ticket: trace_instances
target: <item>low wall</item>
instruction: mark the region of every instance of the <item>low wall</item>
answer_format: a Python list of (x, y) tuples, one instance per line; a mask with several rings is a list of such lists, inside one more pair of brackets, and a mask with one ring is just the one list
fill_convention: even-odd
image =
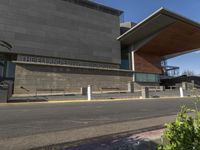
[(128, 86), (127, 87), (128, 82), (132, 81), (132, 72), (120, 71), (101, 70), (95, 69), (86, 69), (54, 66), (36, 65), (18, 64), (17, 63), (16, 68), (14, 87), (14, 95), (26, 94), (33, 95), (36, 93), (36, 89), (63, 89), (67, 92), (80, 92), (80, 88), (82, 87), (86, 87), (88, 85), (93, 85), (93, 91), (100, 91), (102, 87), (103, 88), (118, 88), (121, 90), (127, 90)]
[(142, 83), (138, 82), (134, 82), (134, 86), (135, 90), (141, 90), (142, 87), (156, 87), (161, 85), (158, 83), (150, 83), (146, 82), (148, 83), (144, 83), (140, 82)]
[[(150, 91), (150, 97), (180, 97), (180, 90), (178, 89), (174, 89), (170, 90), (168, 89), (164, 91)], [(195, 89), (197, 90), (183, 90), (183, 93), (185, 97), (191, 96), (195, 96), (200, 95), (200, 89)]]
[(174, 89), (172, 90), (158, 91), (152, 91), (148, 94), (150, 94), (150, 97), (180, 97), (180, 93), (179, 89)]

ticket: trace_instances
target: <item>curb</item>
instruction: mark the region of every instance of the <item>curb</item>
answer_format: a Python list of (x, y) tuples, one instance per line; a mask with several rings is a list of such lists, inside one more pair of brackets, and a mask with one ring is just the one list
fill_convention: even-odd
[(162, 97), (160, 98), (148, 98), (144, 99), (138, 98), (119, 98), (113, 99), (115, 98), (111, 99), (95, 99), (88, 101), (90, 100), (80, 100), (82, 99), (78, 100), (55, 100), (57, 99), (53, 100), (45, 101), (37, 102), (39, 101), (35, 102), (31, 101), (30, 103), (29, 101), (23, 102), (11, 102), (5, 103), (7, 102), (3, 102), (1, 103), (0, 101), (0, 105), (13, 105), (28, 104), (26, 105), (31, 104), (49, 104), (66, 103), (86, 103), (103, 102), (108, 102), (125, 101), (134, 101), (151, 100), (157, 100), (166, 99), (171, 100), (176, 99), (180, 99), (195, 98), (193, 97)]
[(105, 102), (120, 101), (131, 101), (135, 100), (135, 101), (139, 100), (137, 101), (142, 100), (152, 100), (167, 99), (181, 99), (194, 98), (192, 97), (162, 97), (160, 98), (145, 98), (147, 99), (139, 98), (121, 98), (105, 99), (96, 99), (88, 101), (89, 100), (51, 100), (47, 102), (50, 103), (69, 103), (84, 102)]

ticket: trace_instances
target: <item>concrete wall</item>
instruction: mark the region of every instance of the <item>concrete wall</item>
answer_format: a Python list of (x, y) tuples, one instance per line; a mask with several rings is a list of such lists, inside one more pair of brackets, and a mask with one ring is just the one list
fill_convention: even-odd
[(128, 86), (127, 85), (129, 81), (132, 81), (132, 73), (128, 72), (114, 71), (108, 71), (88, 69), (81, 69), (75, 68), (46, 66), (34, 65), (19, 64), (17, 65), (16, 66), (16, 70), (14, 88), (14, 94), (35, 94), (36, 88), (51, 89), (51, 88), (56, 89), (65, 89), (67, 93), (68, 92), (79, 92), (81, 87), (87, 86), (88, 84), (93, 85), (94, 92), (95, 91), (100, 91), (101, 88), (120, 88), (120, 90), (127, 90)]
[(161, 85), (158, 83), (150, 83), (146, 82), (140, 83), (138, 82), (134, 82), (134, 88), (137, 92), (137, 90), (141, 90), (143, 86), (144, 87), (156, 87)]
[(116, 39), (120, 33), (119, 16), (100, 11), (61, 0), (0, 0), (0, 39), (8, 42), (13, 45), (13, 49), (10, 51), (6, 49), (0, 49), (0, 52), (16, 53), (32, 55), (38, 55), (63, 58), (83, 60), (112, 63), (120, 64), (120, 43)]

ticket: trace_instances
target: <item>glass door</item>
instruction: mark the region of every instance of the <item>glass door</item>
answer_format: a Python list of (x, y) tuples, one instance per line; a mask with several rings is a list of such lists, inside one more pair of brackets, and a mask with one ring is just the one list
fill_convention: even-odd
[(15, 64), (11, 61), (16, 58), (11, 57), (14, 55), (4, 54), (0, 54), (0, 81), (5, 79), (8, 80), (14, 80), (15, 74)]
[(4, 69), (5, 71), (4, 65), (5, 67), (4, 62), (5, 61), (0, 61), (0, 81), (3, 80), (4, 74)]

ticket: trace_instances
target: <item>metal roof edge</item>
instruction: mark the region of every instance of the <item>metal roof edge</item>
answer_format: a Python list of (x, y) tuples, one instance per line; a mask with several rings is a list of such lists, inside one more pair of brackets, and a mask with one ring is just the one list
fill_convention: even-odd
[(120, 16), (120, 15), (124, 13), (122, 10), (118, 10), (118, 9), (107, 6), (104, 5), (99, 3), (88, 0), (62, 0), (65, 1), (77, 4), (83, 6), (93, 9), (102, 11), (106, 13), (110, 13), (111, 14)]
[(131, 32), (139, 27), (145, 23), (159, 13), (163, 8), (162, 6), (161, 8), (154, 12), (143, 20), (137, 24), (132, 28), (117, 38), (117, 40), (119, 40), (123, 37), (127, 35)]
[(173, 17), (175, 19), (180, 20), (189, 24), (191, 24), (199, 28), (200, 28), (200, 23), (191, 19), (180, 14), (172, 11), (165, 8), (161, 10), (161, 13), (170, 17)]
[(200, 23), (192, 20), (177, 13), (171, 11), (163, 7), (161, 7), (161, 8), (152, 13), (152, 14), (143, 20), (132, 28), (123, 34), (118, 37), (117, 40), (120, 40), (125, 37), (129, 35), (129, 33), (130, 33), (138, 28), (142, 25), (150, 20), (156, 16), (160, 14), (167, 15), (165, 16), (171, 17), (177, 20), (181, 20), (182, 21), (193, 25), (199, 28), (200, 28)]

